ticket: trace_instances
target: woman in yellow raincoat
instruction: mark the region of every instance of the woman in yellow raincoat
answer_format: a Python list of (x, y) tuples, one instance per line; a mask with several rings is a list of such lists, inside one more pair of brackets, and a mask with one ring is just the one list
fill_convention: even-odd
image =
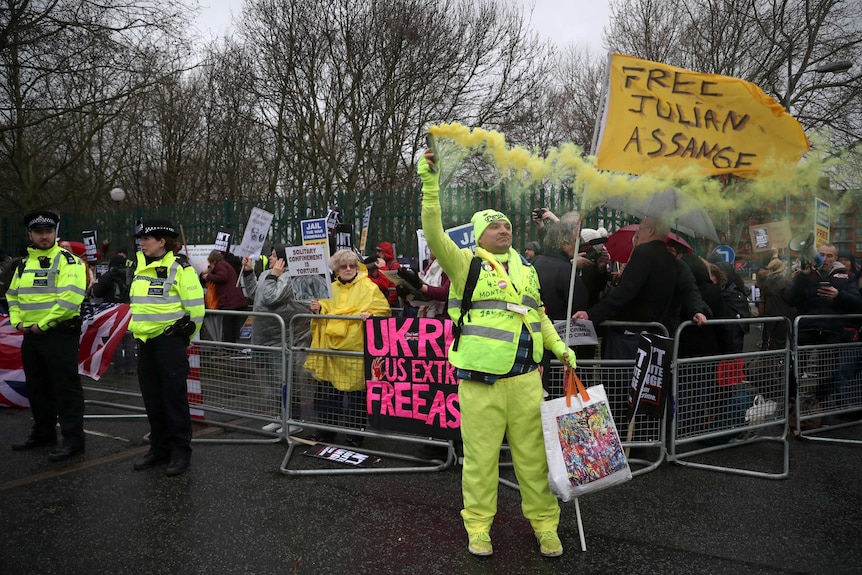
[[(363, 352), (363, 339), (364, 321), (373, 316), (387, 317), (391, 315), (390, 306), (379, 289), (360, 268), (359, 259), (355, 252), (346, 249), (336, 252), (330, 259), (329, 264), (337, 279), (332, 283), (332, 299), (312, 300), (310, 307), (311, 312), (323, 315), (358, 316), (362, 321), (354, 319), (321, 319), (312, 321), (312, 347), (304, 366), (317, 380), (314, 401), (314, 409), (319, 422), (330, 425), (338, 425), (338, 415), (344, 413), (347, 426), (365, 427), (365, 377), (362, 357), (314, 353), (314, 349)], [(333, 431), (316, 430), (310, 438), (315, 441), (332, 442), (336, 438)], [(356, 447), (361, 445), (363, 437), (347, 435), (345, 445)]]

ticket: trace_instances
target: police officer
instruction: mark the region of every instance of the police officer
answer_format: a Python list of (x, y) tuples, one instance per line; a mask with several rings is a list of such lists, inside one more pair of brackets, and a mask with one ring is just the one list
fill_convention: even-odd
[(85, 295), (86, 266), (71, 253), (60, 248), (56, 242), (59, 216), (51, 211), (35, 211), (26, 215), (24, 221), (32, 245), (28, 249), (28, 255), (18, 266), (7, 293), (10, 310), (10, 323), (24, 333), (21, 349), (22, 359), (34, 424), (30, 436), (23, 442), (12, 445), (14, 451), (22, 451), (44, 446), (54, 446), (57, 442), (55, 427), (59, 419), (63, 442), (48, 454), (49, 461), (63, 461), (84, 451), (85, 445), (83, 422), (85, 408), (82, 386), (78, 370), (78, 353), (81, 328), (80, 307)]
[(143, 470), (167, 464), (166, 475), (173, 476), (186, 472), (190, 466), (192, 429), (190, 419), (186, 380), (189, 373), (189, 365), (186, 349), (194, 335), (200, 330), (204, 314), (203, 290), (194, 268), (183, 258), (178, 258), (176, 254), (180, 247), (176, 240), (178, 235), (171, 222), (163, 219), (144, 220), (141, 230), (134, 236), (140, 239), (141, 250), (137, 256), (137, 265), (130, 292), (132, 318), (128, 328), (139, 342), (139, 360), (138, 369), (139, 383), (150, 426), (150, 448), (147, 454), (133, 463), (134, 470)]
[[(464, 451), (462, 486), (464, 508), (461, 513), (469, 539), (468, 552), (481, 557), (493, 554), (490, 531), (497, 509), (499, 455), (504, 433), (508, 440), (522, 498), (522, 510), (533, 528), (542, 556), (553, 557), (562, 555), (563, 547), (557, 533), (560, 516), (559, 502), (550, 491), (540, 411), (544, 393), (537, 365), (547, 348), (572, 369), (576, 364), (575, 354), (561, 340), (545, 313), (535, 269), (513, 249), (511, 223), (505, 215), (494, 210), (482, 210), (472, 217), (477, 247), (475, 253), (479, 265), (474, 264), (474, 256), (469, 249), (460, 249), (443, 230), (439, 197), (439, 170), (434, 169), (435, 154), (428, 150), (418, 164), (418, 172), (423, 183), (422, 224), (429, 247), (450, 279), (449, 314), (459, 324), (459, 334), (449, 349), (449, 361), (456, 369)], [(464, 314), (462, 300), (475, 308)]]

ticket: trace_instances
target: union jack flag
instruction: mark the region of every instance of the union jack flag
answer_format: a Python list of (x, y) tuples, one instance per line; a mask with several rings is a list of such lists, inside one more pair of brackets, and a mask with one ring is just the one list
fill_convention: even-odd
[(127, 330), (131, 317), (131, 313), (129, 304), (106, 303), (98, 304), (83, 303), (81, 307), (82, 329), (79, 351), (79, 374), (86, 376), (98, 381), (110, 365), (116, 349)]
[[(127, 329), (131, 316), (129, 304), (106, 303), (98, 304), (85, 303), (81, 306), (82, 328), (79, 351), (79, 374), (98, 381), (110, 365), (115, 351)], [(0, 314), (0, 406), (29, 407), (22, 361), (20, 351), (24, 335), (12, 326), (8, 316)]]
[(0, 406), (25, 407), (29, 406), (20, 351), (23, 334), (12, 326), (8, 316), (0, 314)]

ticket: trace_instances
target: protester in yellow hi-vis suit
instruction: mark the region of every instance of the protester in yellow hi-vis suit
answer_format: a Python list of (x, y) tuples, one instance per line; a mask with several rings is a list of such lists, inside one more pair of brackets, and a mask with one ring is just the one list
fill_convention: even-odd
[(24, 221), (32, 244), (28, 249), (28, 255), (15, 272), (6, 295), (9, 303), (10, 323), (24, 333), (21, 354), (34, 424), (30, 436), (24, 441), (11, 446), (16, 452), (57, 444), (56, 426), (59, 421), (63, 439), (62, 444), (48, 454), (49, 461), (63, 461), (83, 452), (85, 447), (83, 420), (85, 408), (82, 386), (78, 370), (78, 355), (81, 330), (80, 307), (85, 295), (86, 266), (72, 254), (58, 246), (56, 240), (59, 215), (49, 211), (37, 211), (26, 215)]
[(166, 475), (175, 476), (186, 472), (190, 467), (192, 433), (187, 392), (187, 378), (190, 370), (187, 348), (192, 338), (200, 330), (205, 312), (203, 290), (194, 268), (185, 260), (175, 255), (180, 248), (176, 231), (171, 222), (161, 219), (150, 219), (142, 221), (142, 228), (136, 235), (140, 240), (141, 250), (137, 257), (137, 267), (130, 291), (132, 319), (128, 327), (139, 344), (139, 383), (150, 427), (150, 450), (133, 463), (133, 468), (139, 471), (167, 464)]
[[(522, 498), (522, 511), (533, 527), (543, 555), (551, 557), (562, 555), (563, 548), (557, 533), (560, 511), (557, 500), (550, 492), (540, 413), (543, 392), (538, 366), (546, 347), (564, 362), (575, 368), (575, 353), (562, 342), (543, 309), (537, 273), (512, 247), (511, 223), (505, 215), (494, 210), (483, 210), (472, 216), (477, 247), (475, 255), (481, 259), (481, 267), (472, 297), (472, 307), (463, 319), (460, 335), (449, 349), (449, 361), (457, 368), (464, 458), (462, 485), (464, 508), (461, 513), (469, 539), (468, 550), (475, 555), (491, 555), (493, 551), (489, 532), (496, 513), (500, 449), (505, 434), (509, 444)], [(419, 163), (418, 172), (423, 183), (422, 225), (427, 242), (450, 279), (449, 315), (458, 324), (468, 274), (474, 255), (469, 249), (459, 249), (443, 230), (439, 197), (439, 171), (431, 169), (436, 156), (429, 149)]]

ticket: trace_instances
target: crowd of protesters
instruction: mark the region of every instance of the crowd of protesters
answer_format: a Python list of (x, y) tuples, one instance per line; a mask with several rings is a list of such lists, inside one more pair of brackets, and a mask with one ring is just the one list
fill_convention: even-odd
[[(483, 209), (472, 216), (476, 248), (460, 248), (442, 232), (435, 155), (429, 151), (420, 161), (419, 174), (423, 183), (422, 223), (431, 253), (415, 268), (398, 261), (393, 243), (382, 240), (367, 258), (350, 246), (333, 245), (328, 263), (332, 274), (331, 297), (299, 298), (287, 273), (287, 244), (274, 244), (258, 262), (216, 249), (209, 254), (206, 269), (197, 275), (181, 252), (172, 223), (165, 220), (145, 220), (143, 252), (131, 261), (123, 248), (105, 256), (102, 274), (71, 246), (42, 236), (58, 222), (43, 213), (30, 213), (25, 223), (34, 245), (27, 254), (7, 255), (0, 279), (4, 305), (27, 338), (25, 367), (36, 421), (30, 436), (12, 449), (25, 450), (56, 444), (56, 436), (48, 431), (59, 418), (64, 441), (48, 458), (59, 462), (84, 452), (80, 421), (80, 382), (67, 373), (68, 400), (51, 413), (44, 409), (45, 379), (56, 376), (35, 368), (42, 354), (56, 352), (68, 337), (41, 348), (34, 333), (53, 330), (22, 311), (22, 269), (35, 266), (33, 257), (52, 257), (76, 273), (65, 288), (70, 309), (84, 301), (131, 304), (133, 320), (128, 335), (113, 358), (118, 373), (137, 371), (151, 429), (150, 451), (133, 465), (137, 471), (165, 465), (168, 476), (185, 473), (191, 465), (190, 430), (184, 384), (189, 365), (184, 350), (203, 324), (205, 337), (234, 344), (239, 342), (247, 311), (273, 313), (295, 326), (292, 342), (285, 341), (280, 323), (267, 316), (255, 317), (249, 337), (253, 346), (302, 348), (295, 364), (313, 390), (312, 415), (319, 426), (307, 439), (361, 449), (364, 436), (349, 433), (338, 442), (337, 429), (366, 427), (365, 374), (362, 357), (328, 352), (363, 352), (364, 320), (401, 314), (406, 317), (449, 318), (460, 325), (448, 357), (457, 372), (463, 446), (463, 517), (471, 554), (492, 555), (490, 532), (496, 510), (497, 468), (503, 437), (509, 444), (521, 488), (524, 516), (531, 522), (542, 555), (555, 557), (564, 551), (556, 530), (561, 510), (548, 489), (538, 409), (548, 388), (547, 375), (553, 358), (574, 369), (578, 359), (634, 359), (640, 337), (624, 328), (603, 326), (604, 321), (660, 323), (670, 334), (687, 321), (678, 352), (682, 358), (741, 353), (747, 332), (741, 325), (712, 324), (710, 320), (749, 317), (747, 288), (734, 267), (700, 256), (670, 237), (670, 226), (659, 218), (643, 218), (638, 225), (627, 262), (613, 262), (603, 246), (607, 231), (583, 228), (577, 211), (557, 216), (544, 207), (532, 212), (535, 235), (519, 253), (512, 245), (512, 225), (505, 213)], [(818, 316), (800, 325), (799, 345), (835, 344), (859, 340), (860, 322), (834, 316), (862, 313), (862, 274), (853, 255), (826, 243), (812, 260), (791, 262), (774, 253), (757, 274), (759, 314), (770, 317)], [(817, 401), (827, 402), (862, 370), (862, 353), (839, 357), (824, 351), (810, 368)], [(602, 344), (568, 348), (551, 322), (589, 320), (596, 326)], [(256, 373), (267, 375), (259, 383), (266, 398), (281, 398), (281, 382), (272, 366), (279, 354), (254, 354)], [(758, 347), (783, 350), (789, 336), (786, 323), (765, 323)], [(291, 403), (291, 418), (303, 418), (300, 404)], [(482, 313), (464, 314), (467, 298)], [(291, 322), (299, 313), (319, 316), (307, 321)], [(208, 314), (204, 324), (204, 306), (231, 314)], [(169, 308), (171, 318), (154, 321), (154, 316)], [(715, 387), (721, 384), (712, 376), (699, 384)], [(476, 276), (471, 270), (473, 258), (480, 260)], [(351, 234), (340, 224), (340, 236)], [(791, 395), (799, 383), (791, 380)]]

